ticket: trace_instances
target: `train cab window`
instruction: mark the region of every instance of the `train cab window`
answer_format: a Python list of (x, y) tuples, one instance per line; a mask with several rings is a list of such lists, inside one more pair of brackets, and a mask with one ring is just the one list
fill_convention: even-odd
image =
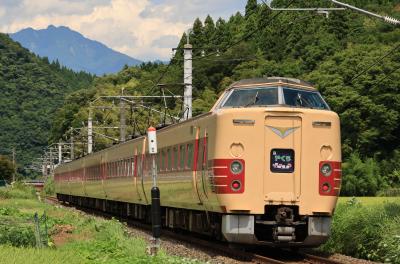
[(179, 166), (182, 171), (185, 167), (185, 156), (186, 158), (185, 152), (186, 154), (185, 149), (185, 145), (180, 145), (180, 166)]
[(246, 107), (255, 106), (260, 106), (275, 105), (279, 104), (279, 95), (277, 87), (271, 87), (267, 88), (254, 88), (238, 89), (234, 89), (226, 100), (222, 107), (225, 108)]
[(187, 147), (187, 169), (192, 169), (193, 163), (193, 144), (188, 144)]
[(327, 105), (322, 98), (319, 92), (315, 91), (310, 91), (297, 89), (287, 88), (283, 88), (283, 92), (285, 104), (290, 106), (301, 107), (320, 109), (324, 109), (325, 110), (329, 109)]

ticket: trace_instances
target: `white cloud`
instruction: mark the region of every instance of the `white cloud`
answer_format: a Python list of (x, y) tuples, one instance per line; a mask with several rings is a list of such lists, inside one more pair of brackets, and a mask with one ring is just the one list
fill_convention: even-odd
[[(78, 0), (14, 0), (0, 0), (0, 27), (0, 31), (11, 33), (29, 27), (38, 29), (45, 28), (51, 24), (58, 26), (67, 26), (91, 39), (97, 40), (116, 50), (142, 60), (168, 59), (171, 55), (171, 49), (177, 45), (182, 34), (192, 23), (196, 17), (204, 18), (209, 12), (216, 17), (227, 16), (244, 7), (246, 0), (235, 0), (236, 4), (232, 4), (232, 0), (194, 0), (190, 1), (182, 0), (89, 0), (82, 1)], [(229, 5), (231, 9), (226, 10)]]

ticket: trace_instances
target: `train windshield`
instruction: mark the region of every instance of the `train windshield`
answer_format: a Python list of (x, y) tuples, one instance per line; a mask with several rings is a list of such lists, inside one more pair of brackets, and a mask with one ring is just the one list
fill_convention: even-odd
[(281, 105), (295, 107), (300, 107), (316, 109), (330, 109), (317, 91), (311, 91), (285, 87), (269, 87), (267, 88), (250, 88), (240, 89), (240, 88), (231, 90), (222, 104), (222, 108), (248, 107), (277, 106)]

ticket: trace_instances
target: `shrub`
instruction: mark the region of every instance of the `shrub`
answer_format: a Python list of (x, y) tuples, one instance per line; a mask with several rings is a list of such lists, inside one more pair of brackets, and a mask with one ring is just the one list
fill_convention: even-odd
[(35, 233), (34, 235), (33, 225), (29, 225), (17, 224), (9, 222), (8, 224), (4, 225), (0, 225), (0, 244), (5, 244), (17, 247), (31, 247), (35, 246)]
[(382, 189), (385, 185), (385, 181), (381, 175), (378, 163), (373, 159), (369, 158), (364, 161), (362, 161), (358, 154), (352, 154), (347, 162), (343, 163), (343, 182), (341, 192), (342, 196), (375, 196), (378, 190)]
[(34, 188), (30, 186), (25, 185), (20, 182), (15, 182), (12, 187), (2, 188), (0, 188), (0, 198), (7, 199), (13, 199), (11, 198), (20, 199), (31, 199), (36, 197), (36, 192)]
[(363, 258), (378, 261), (386, 262), (390, 259), (390, 263), (398, 263), (399, 254), (399, 244), (394, 242), (399, 241), (400, 229), (400, 204), (394, 203), (386, 203), (367, 207), (363, 205), (355, 200), (351, 200), (346, 204), (339, 204), (336, 211), (332, 226), (332, 235), (326, 244), (321, 247), (324, 251), (332, 253), (336, 252), (359, 258)]
[(46, 180), (43, 191), (45, 195), (51, 196), (55, 194), (55, 188), (54, 181), (53, 177), (50, 177)]

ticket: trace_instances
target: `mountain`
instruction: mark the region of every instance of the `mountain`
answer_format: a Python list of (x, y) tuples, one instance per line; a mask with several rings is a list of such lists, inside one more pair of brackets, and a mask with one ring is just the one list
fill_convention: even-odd
[(41, 58), (25, 49), (20, 44), (15, 42), (6, 35), (0, 33), (0, 138), (0, 155), (10, 155), (12, 147), (16, 149), (16, 158), (19, 173), (25, 174), (29, 174), (24, 168), (42, 154), (43, 148), (48, 145), (48, 141), (50, 134), (50, 129), (54, 118), (54, 114), (63, 104), (65, 95), (74, 91), (80, 89), (90, 86), (93, 80), (93, 76), (84, 72), (77, 73), (65, 67), (61, 67), (57, 62), (49, 63), (48, 58)]
[(100, 75), (111, 73), (115, 73), (121, 70), (124, 65), (137, 65), (142, 62), (119, 52), (113, 50), (101, 43), (84, 37), (83, 35), (64, 26), (57, 27), (50, 25), (47, 29), (35, 30), (31, 28), (24, 29), (16, 33), (10, 35), (12, 39), (18, 42), (23, 46), (39, 56), (48, 57), (50, 61), (58, 60), (63, 65), (75, 71), (85, 71), (93, 74)]

